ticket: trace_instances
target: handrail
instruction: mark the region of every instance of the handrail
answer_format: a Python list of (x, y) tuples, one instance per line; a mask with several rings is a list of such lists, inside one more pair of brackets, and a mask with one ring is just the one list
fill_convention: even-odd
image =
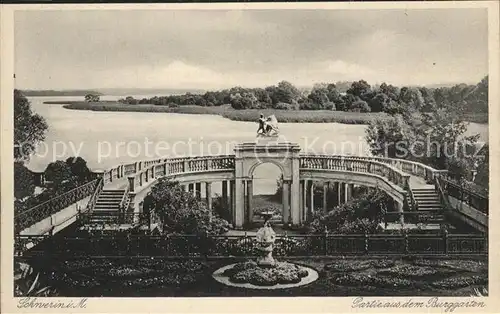
[(129, 185), (126, 185), (126, 188), (123, 195), (119, 205), (120, 211), (125, 212), (126, 212), (126, 204), (129, 197), (129, 189), (130, 189)]
[(92, 194), (95, 190), (95, 188), (99, 182), (99, 179), (97, 179), (75, 188), (69, 191), (20, 213), (16, 213), (14, 216), (15, 230), (18, 232), (48, 217), (54, 213)]
[(408, 193), (409, 199), (410, 197), (410, 209), (413, 211), (418, 211), (418, 203), (415, 198), (415, 197), (408, 180), (407, 184), (406, 189)]
[(305, 170), (313, 169), (328, 170), (344, 170), (375, 174), (386, 178), (391, 182), (405, 190), (410, 176), (395, 167), (388, 164), (376, 161), (342, 156), (320, 155), (313, 155), (309, 154), (300, 156), (300, 169)]
[(94, 208), (98, 198), (103, 188), (104, 184), (104, 179), (101, 177), (97, 179), (99, 181), (98, 182), (94, 191), (94, 192), (88, 202), (86, 208), (85, 212), (91, 212)]
[(436, 176), (435, 179), (435, 186), (436, 190), (438, 193), (441, 204), (445, 206), (443, 207), (447, 210), (451, 208), (451, 206), (449, 202), (449, 200), (442, 186), (441, 185), (441, 176)]
[(464, 188), (460, 185), (443, 177), (439, 177), (440, 185), (443, 191), (443, 195), (447, 195), (448, 197), (452, 197), (464, 202), (469, 206), (477, 210), (486, 215), (490, 214), (489, 213), (489, 206), (488, 197), (486, 197), (469, 189)]

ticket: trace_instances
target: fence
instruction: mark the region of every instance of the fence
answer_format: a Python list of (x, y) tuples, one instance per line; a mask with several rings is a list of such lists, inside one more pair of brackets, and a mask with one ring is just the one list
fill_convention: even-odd
[[(16, 255), (42, 254), (57, 257), (73, 257), (140, 256), (185, 257), (208, 256), (220, 257), (235, 256), (249, 257), (256, 256), (257, 243), (255, 237), (243, 236), (228, 236), (166, 235), (162, 236), (140, 235), (116, 235), (75, 237), (58, 240), (48, 237), (42, 238), (38, 235), (32, 239), (38, 245), (28, 250), (26, 246), (31, 241), (29, 236), (16, 236)], [(274, 255), (283, 257), (300, 256), (333, 256), (356, 255), (391, 255), (395, 256), (416, 255), (484, 255), (488, 253), (487, 237), (479, 235), (445, 234), (424, 234), (388, 235), (384, 234), (366, 235), (343, 235), (333, 234), (311, 235), (278, 236), (275, 243)]]

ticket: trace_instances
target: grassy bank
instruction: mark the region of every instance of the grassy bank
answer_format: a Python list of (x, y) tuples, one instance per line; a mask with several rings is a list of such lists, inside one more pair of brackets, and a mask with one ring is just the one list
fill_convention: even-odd
[[(147, 104), (132, 105), (120, 103), (113, 101), (90, 102), (76, 101), (47, 101), (46, 104), (64, 104), (64, 108), (79, 110), (106, 111), (131, 112), (150, 112), (169, 113), (192, 114), (204, 114), (219, 115), (225, 118), (236, 121), (256, 121), (261, 113), (266, 116), (274, 114), (280, 123), (332, 123), (355, 124), (366, 124), (378, 118), (382, 119), (390, 117), (385, 113), (366, 113), (320, 110), (287, 110), (265, 109), (254, 109), (236, 110), (227, 105), (213, 107), (191, 106), (170, 107)], [(464, 116), (466, 121), (478, 123), (488, 123), (488, 113), (471, 113)]]
[(387, 117), (386, 113), (363, 113), (336, 111), (318, 110), (296, 110), (254, 109), (236, 110), (227, 105), (215, 107), (187, 106), (182, 106), (175, 108), (147, 104), (133, 105), (124, 104), (116, 102), (100, 102), (96, 103), (88, 102), (67, 102), (63, 108), (81, 110), (106, 111), (139, 112), (155, 112), (170, 113), (193, 114), (206, 114), (219, 115), (234, 121), (256, 121), (261, 113), (267, 116), (268, 115), (274, 114), (280, 123), (330, 123), (334, 122), (348, 124), (367, 124), (374, 119)]

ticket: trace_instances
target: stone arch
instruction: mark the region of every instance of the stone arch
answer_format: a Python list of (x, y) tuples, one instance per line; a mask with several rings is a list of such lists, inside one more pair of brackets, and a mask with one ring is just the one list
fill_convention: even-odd
[(291, 171), (286, 171), (286, 170), (282, 163), (277, 162), (276, 160), (270, 159), (269, 160), (261, 161), (263, 160), (258, 160), (253, 164), (249, 167), (248, 172), (248, 176), (249, 178), (253, 178), (253, 175), (256, 168), (261, 165), (270, 163), (276, 165), (280, 170), (282, 175), (285, 176), (285, 174), (291, 173)]

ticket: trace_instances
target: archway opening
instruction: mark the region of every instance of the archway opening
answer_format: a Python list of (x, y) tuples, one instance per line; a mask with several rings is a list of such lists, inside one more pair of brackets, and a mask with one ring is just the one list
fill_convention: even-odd
[(253, 182), (252, 211), (253, 215), (252, 223), (263, 222), (263, 218), (259, 215), (260, 212), (267, 211), (273, 211), (274, 215), (270, 222), (276, 224), (283, 223), (283, 201), (282, 192), (283, 174), (280, 167), (270, 162), (266, 162), (259, 165), (255, 168), (252, 174)]

